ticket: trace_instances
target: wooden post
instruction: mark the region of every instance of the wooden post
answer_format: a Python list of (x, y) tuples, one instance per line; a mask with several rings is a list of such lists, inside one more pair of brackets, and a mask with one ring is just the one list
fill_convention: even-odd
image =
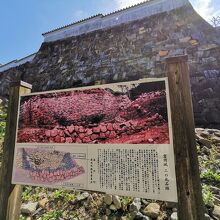
[(169, 85), (171, 109), (173, 137), (173, 139), (175, 158), (176, 178), (177, 182), (178, 206), (178, 220), (204, 220), (204, 206), (202, 196), (198, 161), (195, 138), (195, 133), (194, 120), (192, 106), (192, 102), (190, 82), (188, 67), (187, 63), (188, 57), (186, 56), (167, 58), (167, 72)]
[(19, 95), (30, 94), (32, 86), (30, 84), (20, 81), (22, 82), (17, 82), (11, 83), (10, 88), (9, 101), (7, 118), (6, 131), (4, 143), (3, 148), (3, 158), (1, 170), (0, 183), (0, 220), (19, 220), (21, 200), (22, 187), (18, 185), (12, 185), (11, 182), (12, 174), (13, 162), (15, 143), (16, 133), (17, 119), (19, 100)]

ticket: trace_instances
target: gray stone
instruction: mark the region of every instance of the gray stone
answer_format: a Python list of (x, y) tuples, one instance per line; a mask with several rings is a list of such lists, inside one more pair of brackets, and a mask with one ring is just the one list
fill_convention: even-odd
[(184, 49), (174, 49), (170, 51), (169, 56), (175, 56), (180, 55), (184, 55), (185, 53)]
[(219, 219), (220, 219), (220, 206), (214, 205), (213, 214), (213, 215)]
[(210, 138), (211, 135), (210, 134), (206, 129), (204, 132), (203, 130), (200, 134), (201, 137), (202, 135), (202, 137), (207, 139)]
[(122, 205), (121, 206), (121, 202), (119, 196), (113, 195), (112, 198), (114, 204), (116, 208), (116, 209), (120, 209)]
[(103, 215), (101, 219), (104, 220), (108, 220), (108, 216), (104, 215), (104, 217)]
[(144, 205), (146, 206), (151, 202), (149, 202), (145, 199), (143, 199), (141, 200)]
[(26, 204), (22, 204), (21, 207), (21, 213), (24, 214), (32, 214), (36, 211), (38, 204), (38, 202), (33, 202), (35, 203), (32, 202), (30, 202)]
[(216, 197), (218, 196), (214, 196), (214, 204), (218, 205), (219, 207), (220, 205), (220, 199), (218, 198)]
[(128, 40), (134, 40), (138, 37), (137, 36), (136, 34), (130, 34), (132, 35), (128, 35), (126, 36)]
[(130, 212), (130, 216), (132, 220), (134, 219), (138, 212), (136, 211), (132, 211), (134, 212)]
[[(144, 216), (141, 212), (137, 212), (135, 216), (135, 220), (142, 220), (143, 216)], [(134, 213), (135, 213), (135, 212), (134, 211)]]
[(207, 131), (208, 132), (213, 135), (216, 135), (216, 133), (220, 132), (218, 129), (206, 129)]
[(219, 46), (217, 44), (209, 43), (211, 44), (206, 44), (201, 46), (199, 49), (204, 50), (208, 50), (213, 49)]
[(38, 214), (39, 213), (44, 209), (40, 207), (32, 214), (33, 216)]
[(210, 186), (211, 191), (215, 194), (219, 194), (220, 196), (220, 188), (214, 186)]
[(88, 198), (90, 194), (87, 192), (83, 192), (83, 193), (77, 196), (77, 200), (79, 201), (84, 200)]
[(129, 220), (126, 216), (122, 216), (120, 220)]
[(117, 210), (116, 206), (113, 204), (111, 204), (109, 208), (111, 209), (109, 210), (116, 211)]
[(206, 58), (202, 58), (202, 62), (205, 63), (211, 63), (216, 61), (216, 58), (214, 57), (210, 57)]
[(178, 216), (177, 212), (173, 212), (171, 216), (171, 220), (178, 220)]
[(94, 202), (93, 196), (91, 194), (87, 197), (87, 201), (86, 201), (88, 204), (92, 202)]
[(184, 37), (179, 39), (180, 42), (183, 43), (187, 43), (191, 38), (191, 36), (187, 36), (189, 37)]
[(205, 220), (211, 220), (211, 217), (207, 214), (205, 212)]
[(65, 70), (69, 67), (67, 66), (69, 65), (65, 64), (59, 68), (61, 69), (59, 70)]
[(137, 211), (138, 212), (140, 210), (141, 206), (141, 199), (139, 198), (135, 198), (131, 204), (130, 203), (129, 210), (130, 212)]
[(104, 197), (104, 202), (108, 205), (110, 205), (112, 203), (113, 199), (112, 200), (112, 195), (110, 195), (106, 194)]
[(195, 128), (195, 132), (199, 134), (203, 131), (204, 131), (204, 128)]
[(214, 134), (218, 137), (220, 137), (220, 131), (216, 131)]
[(141, 220), (150, 220), (152, 219), (147, 216), (143, 215)]
[[(220, 153), (218, 154), (217, 154), (215, 159), (218, 160), (220, 160)], [(220, 148), (220, 144), (218, 147), (218, 145), (215, 147)]]
[(119, 74), (115, 74), (113, 78), (114, 81), (117, 81), (119, 77)]
[(206, 155), (205, 155), (202, 157), (204, 161), (208, 161), (209, 159), (210, 158)]
[(204, 146), (203, 146), (201, 150), (201, 152), (207, 155), (211, 154), (210, 153), (210, 149), (208, 147)]
[(212, 142), (209, 140), (202, 137), (198, 135), (196, 135), (196, 137), (199, 143), (203, 144), (204, 145), (209, 148), (213, 147), (212, 146)]
[(111, 213), (111, 210), (110, 209), (106, 209), (105, 212), (108, 217)]
[(150, 203), (143, 211), (144, 214), (149, 217), (153, 218), (157, 218), (159, 216), (160, 212), (160, 205), (156, 203)]
[(173, 208), (172, 210), (173, 212), (177, 212), (177, 208)]
[(215, 137), (211, 137), (213, 138), (211, 139), (213, 143), (217, 144), (220, 143), (220, 137), (214, 136)]
[(42, 207), (44, 209), (45, 208), (47, 203), (48, 203), (49, 200), (46, 198), (43, 199), (38, 202), (40, 207)]

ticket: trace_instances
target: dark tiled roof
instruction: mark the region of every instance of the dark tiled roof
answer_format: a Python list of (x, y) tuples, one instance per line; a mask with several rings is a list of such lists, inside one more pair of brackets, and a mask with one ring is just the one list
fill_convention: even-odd
[(10, 64), (14, 63), (18, 63), (23, 60), (36, 54), (37, 53), (33, 53), (31, 54), (26, 56), (18, 60), (16, 59), (4, 64), (0, 64), (0, 68), (3, 67), (4, 67)]
[(50, 31), (44, 33), (41, 35), (45, 35), (49, 33), (54, 32), (61, 29), (74, 25), (80, 23), (94, 18), (97, 17), (104, 16), (102, 14), (99, 14), (92, 16), (78, 21), (67, 25), (63, 26), (59, 28), (54, 29)]
[(128, 7), (112, 12), (105, 15), (101, 14), (99, 14), (83, 19), (76, 22), (74, 22), (70, 24), (60, 27), (44, 33), (42, 34), (43, 36), (50, 33), (54, 32), (58, 30), (60, 30), (67, 27), (83, 22), (94, 18), (97, 17), (104, 17), (114, 14), (118, 13), (122, 11), (128, 10), (129, 9), (143, 4), (147, 2), (154, 1), (152, 0), (146, 0), (142, 2)]

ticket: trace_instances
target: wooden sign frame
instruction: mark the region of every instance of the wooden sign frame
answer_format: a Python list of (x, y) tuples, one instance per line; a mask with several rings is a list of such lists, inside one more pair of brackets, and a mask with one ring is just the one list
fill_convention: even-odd
[[(178, 220), (203, 220), (205, 219), (200, 180), (198, 160), (196, 149), (195, 135), (193, 114), (192, 107), (192, 102), (189, 73), (187, 62), (187, 56), (180, 56), (166, 59), (166, 68), (169, 85), (169, 89), (172, 121), (173, 139), (174, 148), (178, 199)], [(17, 185), (11, 185), (12, 168), (13, 162), (15, 142), (16, 132), (16, 126), (19, 95), (23, 94), (27, 94), (31, 92), (32, 85), (22, 82), (11, 84), (6, 133), (3, 152), (4, 152), (1, 170), (0, 189), (0, 220), (18, 220), (20, 212), (21, 198), (22, 187)]]
[(3, 159), (0, 174), (0, 220), (19, 220), (21, 201), (22, 186), (18, 185), (12, 185), (11, 182), (13, 163), (14, 151), (15, 147), (16, 129), (16, 124), (18, 111), (19, 97), (21, 95), (27, 94), (31, 92), (32, 87), (33, 86), (29, 84), (21, 81), (19, 82), (12, 82), (10, 86), (9, 99), (8, 112), (7, 116), (6, 131), (3, 148)]
[(204, 206), (202, 196), (201, 184), (200, 181), (199, 166), (196, 147), (195, 134), (195, 130), (190, 83), (189, 70), (187, 64), (188, 56), (181, 56), (169, 58), (166, 61), (170, 95), (171, 115), (173, 134), (173, 139), (175, 160), (178, 200), (178, 214), (179, 220), (204, 220)]

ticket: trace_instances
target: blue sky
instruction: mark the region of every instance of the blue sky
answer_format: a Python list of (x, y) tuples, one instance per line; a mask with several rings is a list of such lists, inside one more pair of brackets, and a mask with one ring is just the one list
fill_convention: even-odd
[[(144, 1), (142, 0), (0, 0), (0, 63), (4, 64), (15, 59), (19, 59), (37, 51), (40, 47), (43, 40), (41, 34), (50, 30), (99, 13), (105, 14), (112, 11)], [(214, 15), (220, 15), (220, 0), (190, 0), (199, 13), (208, 20)]]

